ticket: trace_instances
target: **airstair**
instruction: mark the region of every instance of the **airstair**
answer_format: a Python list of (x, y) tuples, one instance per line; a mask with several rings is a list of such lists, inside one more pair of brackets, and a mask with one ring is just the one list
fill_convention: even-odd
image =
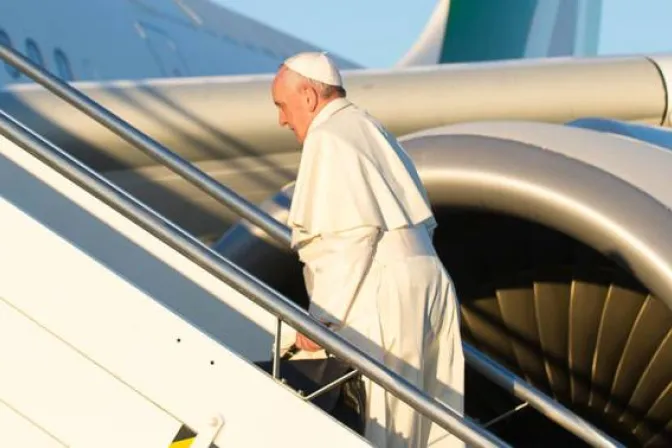
[[(283, 335), (298, 330), (474, 448), (510, 446), (487, 429), (489, 425), (528, 405), (593, 447), (615, 447), (623, 445), (465, 343), (465, 355), (471, 367), (521, 400), (523, 404), (491, 422), (476, 422), (445, 407), (310, 317), (305, 311), (10, 116), (0, 110), (0, 266), (3, 274), (0, 286), (0, 425), (3, 446), (24, 447), (114, 447), (337, 446), (368, 446), (365, 440), (310, 402), (312, 398), (292, 389), (279, 377), (279, 346)], [(67, 84), (9, 48), (0, 45), (0, 57), (43, 86), (239, 214), (284, 245), (291, 235), (285, 226)], [(269, 375), (254, 364), (272, 357), (274, 367)]]

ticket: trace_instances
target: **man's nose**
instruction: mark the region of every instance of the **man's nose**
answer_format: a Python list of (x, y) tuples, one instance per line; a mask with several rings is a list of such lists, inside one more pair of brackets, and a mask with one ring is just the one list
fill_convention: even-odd
[(282, 112), (280, 112), (278, 118), (279, 124), (282, 128), (283, 127), (287, 126), (288, 123), (284, 113)]

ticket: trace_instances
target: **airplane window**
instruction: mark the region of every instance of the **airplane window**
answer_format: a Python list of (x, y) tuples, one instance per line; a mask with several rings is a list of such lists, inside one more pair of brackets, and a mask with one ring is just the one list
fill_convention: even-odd
[[(4, 31), (0, 29), (0, 43), (7, 47), (12, 47), (11, 39), (8, 34)], [(13, 66), (9, 64), (5, 63), (5, 68), (9, 74), (12, 78), (17, 79), (20, 77), (20, 73), (18, 69)]]
[(54, 58), (57, 68), (59, 76), (65, 81), (72, 81), (74, 78), (72, 70), (66, 55), (62, 50), (57, 48), (54, 52)]
[(36, 43), (31, 39), (26, 39), (26, 52), (29, 59), (33, 61), (36, 65), (44, 66), (44, 61), (41, 53)]

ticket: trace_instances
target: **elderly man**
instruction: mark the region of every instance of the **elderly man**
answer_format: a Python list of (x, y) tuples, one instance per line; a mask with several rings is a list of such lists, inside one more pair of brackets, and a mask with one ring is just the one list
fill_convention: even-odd
[[(292, 233), (292, 245), (305, 265), (304, 273), (310, 296), (310, 313), (354, 344), (417, 386), (458, 412), (463, 411), (464, 360), (459, 330), (458, 303), (452, 282), (433, 248), (432, 235), (436, 225), (427, 196), (412, 161), (397, 141), (376, 120), (347, 100), (339, 71), (327, 54), (308, 52), (289, 58), (281, 66), (272, 84), (272, 95), (279, 112), (279, 122), (293, 131), (303, 150), (288, 220)], [(367, 403), (365, 437), (378, 447), (464, 447), (461, 441), (430, 422), (400, 400), (366, 379)], [(321, 348), (299, 333), (295, 344), (303, 350), (316, 351)]]

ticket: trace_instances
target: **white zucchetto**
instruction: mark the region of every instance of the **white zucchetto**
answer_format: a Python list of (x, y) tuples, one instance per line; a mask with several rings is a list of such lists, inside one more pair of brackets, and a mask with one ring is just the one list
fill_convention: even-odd
[(340, 73), (336, 65), (326, 54), (326, 52), (303, 52), (289, 58), (284, 61), (284, 65), (293, 71), (307, 78), (333, 86), (342, 86), (342, 81)]

